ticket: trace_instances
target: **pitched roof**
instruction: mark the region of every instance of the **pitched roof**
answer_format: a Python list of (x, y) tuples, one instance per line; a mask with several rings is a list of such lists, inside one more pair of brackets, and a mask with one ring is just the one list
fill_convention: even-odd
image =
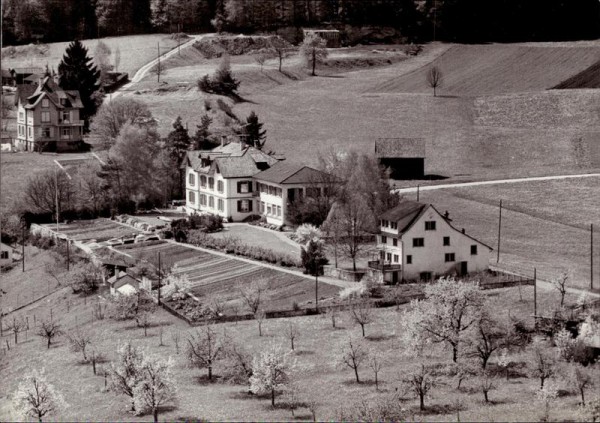
[(22, 104), (27, 104), (27, 98), (31, 96), (36, 90), (36, 85), (26, 84), (19, 84), (21, 85), (17, 85), (17, 94), (15, 97), (15, 106), (20, 100)]
[(224, 178), (231, 178), (250, 177), (260, 172), (255, 161), (254, 161), (250, 155), (244, 155), (240, 157), (220, 157), (215, 159), (215, 164)]
[(34, 74), (36, 73), (43, 74), (45, 70), (39, 67), (21, 67), (19, 68), (15, 68), (11, 70), (18, 74)]
[[(78, 90), (62, 90), (51, 77), (44, 77), (40, 84), (34, 85), (22, 84), (24, 85), (18, 85), (17, 89), (18, 95), (14, 98), (19, 100), (24, 104), (26, 108), (33, 108), (42, 98), (47, 97), (54, 103), (57, 108), (61, 109), (65, 107), (72, 108), (84, 108)], [(63, 100), (64, 105), (60, 103)]]
[[(233, 178), (250, 177), (260, 172), (265, 168), (277, 163), (278, 159), (267, 154), (255, 148), (242, 145), (234, 142), (223, 146), (219, 146), (211, 150), (198, 150), (188, 152), (186, 164), (198, 172), (207, 173), (216, 167), (225, 178)], [(211, 164), (207, 165), (202, 159), (208, 160)]]
[(318, 170), (301, 164), (282, 161), (284, 162), (278, 162), (268, 169), (261, 172), (255, 176), (256, 179), (279, 184), (304, 184), (319, 181), (324, 173)]
[(425, 138), (380, 138), (375, 141), (375, 154), (377, 158), (420, 158), (425, 157)]
[(401, 202), (399, 205), (383, 213), (379, 218), (383, 220), (387, 220), (398, 223), (399, 234), (405, 232), (424, 212), (430, 205), (414, 201), (407, 200)]

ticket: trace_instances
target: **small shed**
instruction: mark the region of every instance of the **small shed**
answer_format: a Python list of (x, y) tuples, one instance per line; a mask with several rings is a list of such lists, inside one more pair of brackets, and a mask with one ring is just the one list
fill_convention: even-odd
[(2, 267), (11, 264), (13, 259), (13, 249), (9, 245), (2, 243), (0, 243), (0, 266)]
[(310, 35), (316, 35), (325, 40), (327, 48), (337, 48), (341, 47), (340, 36), (340, 30), (322, 29), (303, 29), (303, 34), (305, 38)]
[(425, 173), (425, 138), (380, 138), (375, 141), (375, 155), (381, 165), (388, 167), (391, 171), (391, 179), (420, 179), (424, 177)]

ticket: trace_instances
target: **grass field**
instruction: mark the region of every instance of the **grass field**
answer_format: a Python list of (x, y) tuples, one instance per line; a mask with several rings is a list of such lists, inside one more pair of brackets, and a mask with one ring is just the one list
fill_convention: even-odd
[[(399, 379), (419, 366), (418, 360), (403, 353), (407, 350), (401, 343), (398, 330), (402, 314), (392, 309), (377, 309), (375, 322), (367, 326), (366, 346), (379, 349), (388, 360), (380, 376), (380, 392), (375, 390), (372, 373), (366, 366), (360, 369), (362, 384), (354, 384), (352, 370), (337, 365), (341, 344), (350, 335), (360, 338), (360, 328), (352, 324), (347, 315), (341, 316), (338, 329), (332, 329), (329, 319), (322, 316), (267, 320), (263, 324), (264, 335), (260, 338), (254, 321), (218, 325), (214, 328), (220, 335), (224, 331), (250, 352), (257, 353), (271, 343), (290, 344), (283, 334), (287, 323), (292, 321), (300, 327), (301, 335), (296, 341), (297, 381), (304, 398), (315, 398), (317, 403), (317, 419), (321, 421), (339, 420), (339, 409), (349, 410), (363, 400), (372, 401), (392, 395), (400, 384)], [(296, 419), (286, 407), (270, 408), (269, 399), (248, 395), (246, 386), (207, 382), (202, 371), (189, 368), (184, 353), (176, 354), (171, 335), (178, 332), (183, 342), (192, 329), (162, 310), (156, 313), (147, 337), (132, 322), (94, 321), (90, 312), (91, 304), (66, 292), (55, 293), (48, 300), (22, 312), (21, 316), (37, 316), (37, 321), (48, 317), (50, 307), (67, 332), (77, 327), (93, 335), (94, 342), (108, 360), (115, 360), (118, 345), (126, 340), (143, 347), (150, 353), (173, 357), (175, 361), (174, 375), (178, 388), (178, 405), (161, 411), (160, 419), (171, 421), (199, 418), (215, 421), (273, 421), (310, 420), (309, 411), (303, 408), (296, 411)], [(41, 339), (32, 335), (33, 327), (27, 334), (21, 333), (20, 343), (3, 356), (2, 364), (3, 388), (0, 392), (0, 419), (10, 421), (20, 420), (11, 407), (11, 399), (26, 369), (45, 367), (49, 379), (67, 400), (69, 407), (51, 419), (58, 421), (151, 421), (151, 416), (136, 417), (127, 412), (128, 404), (126, 397), (105, 391), (102, 369), (99, 376), (94, 376), (90, 365), (80, 364), (78, 355), (71, 352), (64, 337), (47, 351)], [(466, 380), (458, 391), (453, 379), (443, 375), (426, 402), (427, 412), (418, 411), (418, 401), (400, 390), (401, 405), (407, 410), (407, 419), (419, 421), (452, 421), (456, 420), (455, 403), (457, 397), (462, 404), (460, 415), (462, 421), (538, 421), (541, 416), (540, 406), (534, 402), (534, 392), (540, 380), (527, 378), (523, 370), (514, 372), (509, 382), (500, 376), (495, 382), (497, 389), (490, 393), (491, 404), (485, 405), (476, 380)], [(509, 315), (529, 319), (532, 311), (532, 287), (523, 287), (523, 303), (516, 288), (486, 291), (492, 302), (492, 314), (506, 320)], [(551, 403), (551, 420), (582, 420), (577, 405), (578, 397), (570, 390)], [(538, 290), (539, 310), (552, 309), (559, 300), (554, 292)], [(449, 363), (449, 352), (431, 348), (429, 363)], [(567, 388), (564, 377), (558, 376), (556, 380), (562, 388)], [(158, 328), (162, 328), (164, 346), (159, 346)], [(65, 311), (67, 300), (71, 300), (70, 312)], [(523, 356), (516, 354), (515, 361), (524, 361)], [(222, 370), (218, 365), (214, 372), (218, 377)], [(597, 390), (588, 392), (589, 397), (599, 394)], [(492, 358), (490, 366), (493, 370), (496, 359)], [(107, 362), (100, 365), (101, 369), (108, 366)]]
[[(597, 190), (598, 182), (596, 178), (590, 179), (581, 178), (572, 180), (509, 184), (503, 185), (430, 191), (423, 191), (420, 196), (421, 201), (432, 203), (440, 212), (449, 211), (455, 227), (465, 228), (467, 232), (497, 250), (499, 201), (503, 200), (501, 251), (500, 262), (508, 268), (532, 275), (534, 266), (538, 268), (538, 276), (549, 281), (564, 271), (572, 271), (572, 284), (581, 287), (590, 287), (590, 241), (589, 224), (600, 220)], [(595, 259), (595, 279), (600, 280), (599, 266)], [(598, 235), (595, 240), (595, 250), (600, 252), (600, 243)], [(496, 251), (491, 255), (496, 259)]]
[(214, 238), (232, 238), (238, 240), (245, 245), (266, 248), (277, 252), (284, 253), (297, 257), (300, 257), (300, 245), (288, 239), (284, 240), (285, 234), (279, 233), (248, 225), (241, 225), (236, 224), (232, 225), (227, 225), (223, 231), (210, 234)]
[[(164, 34), (150, 34), (146, 35), (136, 35), (117, 37), (108, 37), (97, 40), (81, 40), (88, 49), (91, 58), (98, 41), (102, 41), (112, 49), (111, 63), (114, 63), (114, 53), (117, 47), (121, 50), (121, 57), (118, 71), (128, 73), (130, 77), (141, 67), (155, 58), (157, 53), (157, 43), (160, 43), (162, 53), (177, 46), (177, 41)], [(45, 51), (33, 45), (14, 47), (15, 55), (10, 55), (11, 47), (2, 48), (2, 68), (27, 67), (39, 67), (43, 68), (47, 65), (57, 70), (59, 64), (69, 43), (65, 42), (47, 44), (48, 49)]]

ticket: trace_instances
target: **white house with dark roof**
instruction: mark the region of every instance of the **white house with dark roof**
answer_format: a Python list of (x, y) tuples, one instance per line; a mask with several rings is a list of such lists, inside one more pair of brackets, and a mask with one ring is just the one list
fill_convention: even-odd
[(254, 184), (253, 176), (279, 162), (277, 158), (271, 156), (257, 149), (238, 142), (233, 142), (208, 150), (189, 151), (184, 165), (186, 169), (186, 209), (189, 214), (198, 213), (208, 213), (218, 215), (229, 220), (240, 221), (251, 215), (256, 214)]
[(301, 164), (283, 161), (276, 164), (270, 168), (255, 175), (256, 189), (258, 193), (258, 213), (266, 218), (267, 223), (280, 226), (288, 223), (287, 210), (294, 201), (307, 197), (316, 197), (322, 195), (325, 188), (327, 179), (321, 171)]
[(381, 234), (377, 236), (377, 248), (379, 252), (379, 259), (368, 262), (369, 268), (383, 273), (384, 281), (393, 283), (404, 280), (429, 280), (441, 275), (453, 274), (460, 275), (487, 270), (489, 266), (489, 259), (492, 248), (451, 225), (448, 217), (441, 214), (431, 205), (412, 201), (404, 201), (396, 207), (380, 215), (380, 228)]
[(4, 266), (12, 264), (13, 256), (13, 249), (9, 245), (2, 243), (0, 243), (0, 266)]
[(424, 138), (380, 138), (375, 141), (375, 155), (381, 165), (388, 167), (391, 171), (390, 177), (393, 179), (414, 179), (423, 178), (425, 174), (425, 163), (426, 143)]
[(83, 108), (79, 92), (75, 91), (63, 90), (49, 77), (40, 78), (38, 85), (18, 85), (15, 100), (17, 107), (17, 135), (15, 147), (32, 151), (39, 148), (55, 151), (65, 151), (78, 149), (83, 140), (83, 133), (84, 121), (80, 119), (80, 112)]

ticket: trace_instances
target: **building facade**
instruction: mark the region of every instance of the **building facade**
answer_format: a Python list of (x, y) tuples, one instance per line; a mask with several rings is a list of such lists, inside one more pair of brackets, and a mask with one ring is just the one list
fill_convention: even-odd
[(369, 267), (382, 273), (385, 282), (395, 283), (404, 280), (430, 280), (442, 275), (465, 275), (469, 273), (487, 270), (489, 266), (489, 259), (492, 248), (452, 226), (447, 215), (443, 216), (430, 204), (425, 204), (412, 201), (404, 201), (394, 208), (384, 213), (380, 218), (380, 234), (377, 238), (378, 259), (369, 262)]
[(10, 246), (3, 243), (0, 243), (0, 266), (4, 266), (12, 264), (13, 256), (13, 250)]
[(17, 90), (16, 100), (17, 106), (17, 136), (15, 142), (15, 147), (27, 151), (71, 151), (79, 149), (82, 145), (84, 121), (80, 119), (80, 111), (84, 108), (78, 91), (63, 91), (50, 77), (45, 77), (36, 85), (18, 85)]

